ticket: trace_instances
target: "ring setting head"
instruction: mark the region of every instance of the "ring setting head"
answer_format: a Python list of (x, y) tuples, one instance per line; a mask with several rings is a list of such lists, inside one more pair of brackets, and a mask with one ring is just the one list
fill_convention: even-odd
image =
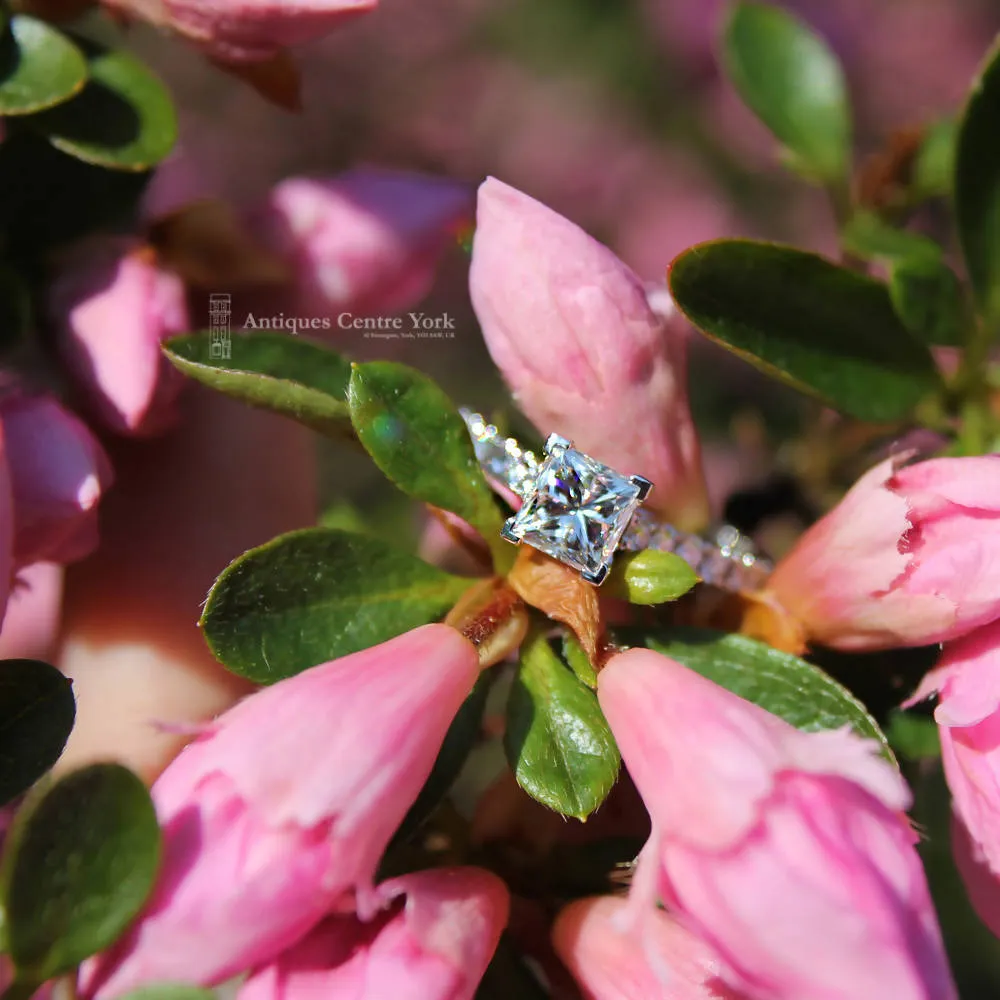
[(525, 491), (522, 506), (503, 526), (502, 536), (513, 543), (524, 542), (578, 571), (586, 582), (599, 586), (607, 577), (615, 551), (636, 510), (652, 488), (652, 483), (640, 476), (626, 476), (572, 447), (572, 442), (553, 433), (546, 441), (544, 459), (534, 480)]

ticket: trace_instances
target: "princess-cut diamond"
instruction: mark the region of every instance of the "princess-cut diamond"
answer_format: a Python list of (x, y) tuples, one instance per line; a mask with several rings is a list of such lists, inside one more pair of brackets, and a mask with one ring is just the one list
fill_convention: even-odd
[(640, 477), (627, 477), (571, 447), (568, 442), (557, 438), (547, 446), (548, 454), (518, 513), (506, 523), (504, 535), (513, 541), (521, 541), (580, 571), (588, 582), (600, 583), (606, 575), (616, 548), (636, 509), (651, 485)]

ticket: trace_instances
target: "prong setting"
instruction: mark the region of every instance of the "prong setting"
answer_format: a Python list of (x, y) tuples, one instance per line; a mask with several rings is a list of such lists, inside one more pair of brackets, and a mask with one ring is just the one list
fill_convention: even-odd
[(639, 488), (639, 492), (638, 497), (641, 502), (645, 500), (653, 487), (653, 483), (644, 477), (637, 475), (633, 475), (628, 478), (632, 484)]
[(551, 433), (546, 440), (544, 448), (547, 454), (557, 456), (561, 453), (572, 447), (572, 442), (562, 436), (555, 433)]
[(522, 540), (515, 532), (514, 527), (516, 517), (509, 517), (503, 524), (501, 528), (501, 536), (506, 540), (514, 544), (519, 545)]

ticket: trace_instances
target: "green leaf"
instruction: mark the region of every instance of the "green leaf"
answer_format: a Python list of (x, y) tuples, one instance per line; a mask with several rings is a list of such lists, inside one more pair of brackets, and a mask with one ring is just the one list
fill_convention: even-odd
[(927, 347), (910, 334), (895, 313), (886, 285), (836, 265), (816, 255), (779, 245), (742, 240), (721, 240), (697, 245), (674, 259), (669, 272), (670, 289), (679, 307), (696, 326), (713, 339), (768, 374), (852, 416), (872, 422), (886, 422), (905, 418), (926, 396), (940, 388), (940, 377)]
[(972, 321), (958, 277), (942, 259), (926, 258), (914, 258), (900, 261), (891, 268), (889, 286), (890, 296), (897, 315), (909, 331), (926, 343), (935, 345), (960, 346), (965, 342), (967, 330)]
[(743, 636), (695, 628), (677, 627), (657, 630), (627, 629), (618, 630), (617, 637), (631, 645), (644, 646), (670, 657), (732, 692), (782, 718), (798, 728), (809, 731), (833, 729), (849, 725), (862, 736), (876, 740), (891, 758), (887, 738), (861, 702), (845, 688), (817, 667), (799, 658)]
[(375, 538), (330, 529), (310, 528), (285, 534), (240, 556), (223, 571), (209, 592), (200, 623), (213, 654), (231, 671), (261, 684), (275, 682), (307, 668), (367, 648), (442, 616), (473, 581), (446, 573)]
[(70, 682), (60, 671), (44, 662), (26, 659), (0, 660), (0, 804), (5, 804), (26, 790), (52, 766), (60, 756), (72, 729), (75, 718), (75, 702)]
[(110, 169), (129, 171), (144, 171), (162, 161), (172, 149), (177, 137), (177, 119), (170, 96), (158, 78), (133, 56), (123, 51), (110, 51), (87, 43), (89, 80), (83, 90), (73, 99), (32, 117), (29, 123), (43, 132), (56, 148), (83, 161)]
[(780, 8), (766, 4), (739, 2), (732, 9), (723, 37), (723, 59), (728, 74), (742, 98), (787, 149), (802, 172), (828, 185), (845, 183), (850, 165), (851, 121), (849, 100), (842, 70), (836, 55), (803, 22)]
[(927, 131), (913, 167), (912, 187), (918, 198), (946, 197), (952, 195), (958, 123), (956, 119), (945, 119), (934, 124)]
[(191, 985), (179, 983), (160, 983), (141, 987), (124, 995), (120, 1000), (214, 1000), (216, 994), (210, 990)]
[(166, 357), (183, 373), (224, 394), (253, 406), (278, 412), (323, 433), (334, 436), (353, 435), (346, 398), (351, 372), (350, 363), (333, 351), (312, 342), (280, 333), (262, 332), (240, 334), (232, 339), (232, 358), (225, 362), (212, 358), (212, 336), (208, 331), (172, 338), (162, 346)]
[(454, 513), (474, 526), (492, 547), (495, 557), (509, 566), (514, 548), (499, 537), (503, 519), (477, 460), (466, 424), (446, 394), (432, 380), (415, 370), (399, 363), (381, 361), (354, 365), (348, 396), (351, 418), (360, 441), (382, 472), (408, 496)]
[(472, 692), (466, 698), (448, 729), (432, 770), (393, 838), (393, 845), (409, 840), (431, 815), (457, 779), (469, 755), (482, 737), (482, 722), (487, 700), (496, 672), (491, 670), (481, 673)]
[(9, 116), (33, 114), (63, 102), (79, 92), (85, 85), (88, 74), (87, 62), (79, 48), (59, 30), (43, 21), (26, 15), (15, 15), (0, 37), (0, 114)]
[(561, 654), (563, 659), (580, 681), (589, 688), (596, 690), (597, 684), (597, 673), (586, 652), (571, 631), (567, 630), (563, 632)]
[(970, 95), (960, 122), (956, 145), (954, 183), (954, 204), (958, 233), (973, 291), (983, 317), (993, 326), (1000, 324), (1000, 131), (1000, 42), (993, 47)]
[(0, 892), (6, 914), (8, 949), (19, 979), (40, 982), (74, 969), (81, 961), (114, 943), (140, 910), (154, 884), (160, 855), (160, 833), (150, 796), (139, 777), (117, 764), (95, 764), (69, 774), (26, 803), (17, 815), (3, 859)]
[(855, 256), (868, 260), (896, 261), (915, 258), (936, 260), (942, 258), (943, 250), (934, 240), (916, 232), (900, 229), (886, 222), (875, 213), (861, 210), (855, 213), (849, 220), (841, 232), (841, 242), (844, 249)]
[(651, 550), (619, 555), (615, 560), (606, 585), (612, 595), (639, 605), (654, 605), (676, 600), (687, 592), (699, 582), (699, 578), (688, 562), (674, 553)]
[(544, 636), (537, 635), (522, 646), (520, 666), (508, 699), (504, 749), (518, 784), (533, 798), (557, 812), (583, 820), (601, 805), (615, 783), (620, 763), (617, 747), (594, 693), (557, 657)]

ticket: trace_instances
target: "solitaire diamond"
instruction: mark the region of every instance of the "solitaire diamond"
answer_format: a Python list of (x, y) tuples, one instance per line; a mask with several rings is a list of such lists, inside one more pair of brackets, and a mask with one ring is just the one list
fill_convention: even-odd
[(553, 436), (546, 445), (547, 456), (519, 511), (505, 525), (504, 535), (511, 541), (524, 542), (581, 572), (585, 580), (598, 585), (606, 576), (614, 553), (635, 511), (652, 485), (639, 476), (627, 477), (573, 448), (563, 439)]

